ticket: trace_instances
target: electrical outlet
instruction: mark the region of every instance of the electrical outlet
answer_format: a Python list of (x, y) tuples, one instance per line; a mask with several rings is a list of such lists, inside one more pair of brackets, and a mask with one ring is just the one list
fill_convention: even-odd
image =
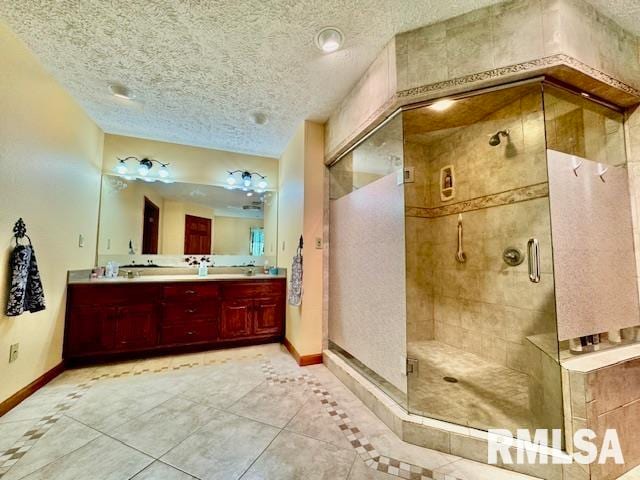
[(10, 350), (9, 363), (15, 362), (18, 358), (19, 350), (19, 343), (15, 343), (17, 344), (13, 344), (10, 346)]

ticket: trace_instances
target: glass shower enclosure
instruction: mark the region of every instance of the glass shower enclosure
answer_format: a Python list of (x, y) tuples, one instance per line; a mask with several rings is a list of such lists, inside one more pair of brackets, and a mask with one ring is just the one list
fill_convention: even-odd
[[(480, 429), (564, 429), (560, 359), (571, 352), (571, 342), (610, 330), (607, 326), (565, 332), (559, 328), (555, 294), (565, 295), (567, 282), (556, 285), (552, 231), (561, 226), (561, 215), (552, 218), (552, 201), (565, 202), (550, 178), (552, 155), (569, 155), (573, 161), (597, 162), (598, 169), (615, 168), (625, 163), (622, 115), (539, 80), (458, 97), (452, 101), (405, 107), (330, 168), (329, 346), (411, 413)], [(568, 251), (563, 245), (558, 258)], [(573, 312), (561, 312), (567, 319)]]

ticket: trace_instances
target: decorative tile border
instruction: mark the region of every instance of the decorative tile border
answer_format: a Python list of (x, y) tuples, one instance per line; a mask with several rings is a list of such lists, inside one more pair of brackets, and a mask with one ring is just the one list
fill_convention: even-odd
[(410, 104), (414, 101), (423, 100), (425, 96), (439, 92), (445, 92), (452, 89), (457, 89), (463, 91), (473, 89), (477, 83), (498, 81), (503, 78), (507, 81), (510, 76), (533, 74), (543, 70), (566, 66), (620, 91), (632, 96), (640, 98), (640, 90), (625, 83), (566, 54), (557, 54), (546, 57), (463, 76), (399, 91), (385, 102), (357, 126), (350, 135), (325, 154), (325, 164), (329, 165), (340, 155), (347, 151), (360, 138), (383, 120), (383, 116), (394, 111), (401, 106)]
[(168, 365), (153, 369), (144, 369), (137, 371), (129, 369), (113, 373), (106, 373), (93, 377), (86, 382), (79, 384), (72, 392), (67, 395), (65, 400), (54, 407), (53, 412), (41, 418), (8, 449), (0, 452), (0, 479), (4, 476), (37, 442), (64, 414), (68, 410), (98, 381), (111, 378), (112, 379), (130, 376), (137, 376), (142, 374), (159, 373), (188, 369), (198, 366), (206, 366), (216, 364), (224, 364), (232, 360), (238, 360), (263, 357), (262, 352), (254, 355), (244, 355), (237, 357), (227, 357), (223, 359), (212, 359), (206, 362), (187, 362), (172, 367)]
[[(296, 376), (279, 375), (268, 359), (263, 364), (262, 368), (269, 384), (305, 383), (317, 397), (329, 416), (335, 421), (338, 427), (366, 465), (375, 470), (409, 480), (433, 480), (438, 474), (428, 469), (380, 454), (371, 443), (364, 433), (353, 423), (349, 416), (332, 397), (326, 388), (312, 375), (306, 373)], [(456, 480), (456, 477), (449, 476), (450, 480)]]
[(548, 197), (549, 193), (548, 182), (536, 184), (507, 191), (475, 198), (451, 204), (433, 208), (419, 207), (405, 207), (405, 214), (410, 217), (433, 218), (472, 211), (522, 202), (534, 199)]

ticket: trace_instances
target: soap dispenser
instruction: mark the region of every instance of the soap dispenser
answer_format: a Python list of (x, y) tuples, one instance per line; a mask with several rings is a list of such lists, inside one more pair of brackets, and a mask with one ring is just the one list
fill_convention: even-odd
[(208, 274), (208, 268), (206, 262), (202, 261), (201, 260), (198, 270), (198, 275), (201, 277), (206, 277)]

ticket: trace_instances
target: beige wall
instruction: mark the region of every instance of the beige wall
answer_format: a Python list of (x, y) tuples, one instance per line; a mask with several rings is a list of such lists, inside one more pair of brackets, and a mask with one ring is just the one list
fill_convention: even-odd
[[(0, 315), (0, 401), (4, 400), (61, 362), (67, 270), (91, 267), (94, 263), (96, 249), (103, 133), (61, 87), (46, 73), (32, 53), (0, 22), (0, 71), (0, 163), (3, 172), (0, 176), (0, 230), (3, 234), (0, 268), (0, 278), (8, 278), (7, 266), (13, 245), (11, 235), (13, 225), (18, 217), (23, 217), (36, 250), (45, 291), (47, 309), (41, 312), (11, 318)], [(20, 343), (19, 359), (14, 363), (7, 363), (9, 346), (14, 343)], [(4, 312), (6, 304), (6, 287), (0, 292), (0, 303)], [(84, 249), (77, 246), (80, 233), (85, 236)]]
[(255, 227), (262, 228), (265, 222), (261, 219), (217, 216), (214, 218), (213, 233), (213, 250), (215, 254), (236, 255), (250, 255), (250, 229)]
[(304, 235), (305, 240), (304, 257), (304, 292), (301, 307), (287, 306), (287, 318), (286, 337), (301, 355), (319, 354), (322, 349), (322, 249), (315, 249), (315, 238), (322, 238), (323, 222), (323, 190), (324, 186), (323, 141), (323, 126), (306, 121), (298, 129), (285, 150), (280, 160), (279, 184), (278, 233), (278, 266), (290, 269), (292, 258), (295, 255), (300, 235)]
[(176, 144), (124, 136), (105, 134), (103, 171), (112, 172), (118, 157), (135, 156), (139, 158), (146, 157), (170, 163), (169, 167), (176, 181), (197, 184), (225, 185), (227, 171), (239, 169), (253, 171), (266, 175), (271, 189), (278, 185), (278, 163), (277, 159)]

